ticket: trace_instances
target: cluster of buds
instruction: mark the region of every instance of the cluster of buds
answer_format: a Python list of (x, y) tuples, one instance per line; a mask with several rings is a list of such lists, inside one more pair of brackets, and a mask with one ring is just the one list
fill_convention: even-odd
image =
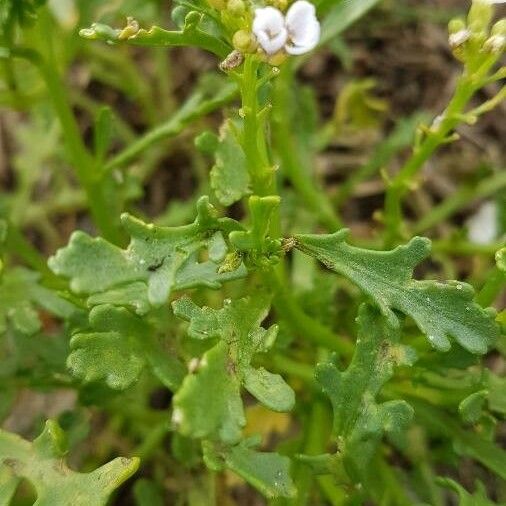
[(310, 51), (316, 47), (320, 38), (320, 24), (317, 18), (314, 5), (306, 0), (296, 0), (288, 9), (288, 0), (270, 0), (267, 6), (257, 8), (251, 11), (247, 9), (243, 0), (207, 0), (211, 5), (221, 11), (222, 20), (234, 33), (232, 40), (235, 50), (242, 54), (250, 54), (257, 53), (266, 61), (274, 65), (278, 65), (289, 55), (300, 55)]
[(492, 53), (499, 54), (503, 52), (506, 47), (506, 20), (502, 19), (495, 23), (490, 30), (490, 25), (493, 15), (493, 4), (506, 3), (506, 0), (474, 0), (467, 19), (456, 18), (452, 20), (449, 25), (449, 43), (456, 57), (462, 61), (469, 61), (475, 55), (479, 53)]

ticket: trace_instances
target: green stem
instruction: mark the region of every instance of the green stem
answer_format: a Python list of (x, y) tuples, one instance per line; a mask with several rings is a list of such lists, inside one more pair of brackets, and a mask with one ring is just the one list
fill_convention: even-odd
[(147, 132), (127, 147), (113, 158), (105, 165), (104, 170), (107, 172), (124, 165), (137, 157), (154, 144), (161, 140), (171, 138), (177, 135), (191, 122), (221, 107), (232, 100), (237, 94), (237, 87), (233, 84), (228, 84), (211, 99), (204, 100), (202, 94), (195, 95), (186, 102), (179, 111), (172, 116), (165, 122), (155, 127)]
[(415, 410), (415, 415), (418, 420), (435, 431), (451, 439), (458, 445), (459, 453), (463, 454), (475, 459), (502, 478), (506, 480), (506, 452), (490, 441), (486, 440), (470, 430), (465, 430), (455, 420), (455, 415), (448, 414), (426, 402), (414, 399), (408, 400)]
[(265, 111), (260, 111), (257, 84), (260, 63), (255, 55), (246, 55), (240, 85), (242, 104), (240, 114), (244, 121), (244, 130), (242, 143), (253, 188), (253, 193), (260, 196), (276, 195), (276, 187), (273, 168), (269, 160), (266, 138)]
[(389, 184), (386, 191), (384, 217), (385, 223), (385, 244), (390, 247), (397, 242), (402, 224), (402, 211), (401, 206), (403, 198), (410, 189), (414, 179), (426, 162), (439, 147), (451, 141), (450, 135), (463, 120), (466, 106), (474, 95), (480, 88), (490, 69), (496, 61), (496, 57), (492, 55), (485, 58), (481, 66), (473, 71), (468, 69), (460, 76), (453, 96), (444, 112), (428, 130), (424, 138), (419, 145), (415, 147), (412, 155)]
[(482, 306), (485, 307), (492, 305), (502, 291), (504, 291), (506, 287), (506, 274), (497, 267), (494, 267), (487, 277), (487, 280), (479, 292), (476, 297), (476, 302)]
[(292, 376), (301, 380), (309, 385), (315, 385), (315, 372), (313, 367), (307, 364), (296, 361), (286, 356), (286, 354), (276, 353), (269, 357), (269, 365), (275, 370), (283, 374)]
[(440, 204), (434, 207), (426, 214), (422, 218), (413, 229), (413, 233), (420, 234), (442, 222), (464, 207), (469, 205), (478, 200), (495, 194), (502, 189), (506, 187), (506, 170), (501, 170), (475, 185), (467, 185), (463, 186), (456, 191), (447, 199)]
[(275, 140), (275, 148), (280, 158), (282, 170), (300, 196), (303, 202), (316, 216), (321, 224), (331, 231), (335, 231), (343, 226), (326, 192), (311, 175), (310, 167), (312, 160), (306, 159), (301, 151), (293, 134), (293, 127), (291, 123), (293, 112), (291, 108), (293, 102), (290, 99), (290, 92), (294, 85), (293, 70), (287, 63), (283, 69), (274, 86), (274, 107), (273, 111), (274, 121), (273, 135)]
[(505, 243), (477, 244), (460, 241), (444, 240), (440, 240), (436, 241), (433, 241), (432, 246), (433, 253), (445, 253), (453, 255), (472, 255), (470, 256), (478, 255), (493, 256), (497, 250), (501, 248)]
[(316, 320), (304, 313), (278, 273), (273, 273), (270, 278), (270, 284), (275, 294), (273, 303), (276, 310), (288, 325), (294, 333), (315, 344), (336, 352), (349, 358), (353, 353), (354, 348), (353, 344), (344, 338), (336, 335), (333, 331)]
[(160, 445), (170, 429), (168, 421), (164, 420), (153, 427), (147, 434), (140, 445), (133, 450), (132, 454), (139, 457), (141, 461), (145, 461), (149, 459), (157, 449), (160, 449)]
[(37, 67), (45, 83), (56, 113), (61, 124), (66, 149), (79, 181), (86, 193), (89, 207), (95, 223), (105, 237), (114, 242), (120, 242), (121, 238), (118, 217), (111, 213), (111, 198), (107, 193), (107, 189), (99, 175), (95, 162), (83, 143), (79, 127), (68, 101), (66, 90), (57, 72), (53, 62), (44, 60), (40, 54), (33, 50), (24, 48), (15, 48), (11, 50), (13, 56), (27, 59)]
[(54, 275), (47, 266), (45, 258), (41, 255), (37, 249), (33, 247), (19, 231), (18, 229), (11, 225), (8, 228), (7, 236), (5, 243), (7, 250), (16, 255), (21, 259), (29, 266), (38, 271), (43, 275), (47, 277), (54, 277)]

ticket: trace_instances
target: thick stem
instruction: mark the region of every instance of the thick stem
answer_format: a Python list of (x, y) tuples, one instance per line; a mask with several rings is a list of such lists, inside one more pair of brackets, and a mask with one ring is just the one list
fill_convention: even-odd
[(260, 196), (276, 195), (276, 187), (273, 168), (269, 160), (266, 138), (265, 111), (260, 110), (257, 87), (259, 62), (254, 55), (248, 55), (245, 60), (241, 84), (241, 90), (242, 106), (240, 114), (244, 121), (243, 147), (245, 154), (252, 183), (253, 193)]

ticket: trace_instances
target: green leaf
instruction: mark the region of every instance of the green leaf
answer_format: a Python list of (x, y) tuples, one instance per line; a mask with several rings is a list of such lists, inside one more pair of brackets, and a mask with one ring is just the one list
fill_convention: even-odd
[(172, 46), (192, 46), (199, 47), (215, 54), (221, 58), (225, 58), (232, 48), (214, 34), (209, 32), (205, 23), (205, 14), (193, 11), (186, 15), (183, 28), (177, 31), (170, 31), (154, 26), (147, 30), (140, 28), (138, 22), (134, 19), (130, 18), (127, 25), (122, 29), (115, 29), (103, 24), (95, 23), (89, 28), (80, 30), (80, 36), (87, 39), (105, 41), (109, 43), (127, 43), (136, 45), (165, 47)]
[(179, 386), (184, 375), (184, 368), (174, 357), (165, 352), (158, 344), (155, 338), (153, 329), (148, 323), (124, 308), (107, 305), (103, 305), (92, 308), (89, 317), (91, 330), (74, 335), (70, 343), (72, 350), (66, 363), (74, 375), (86, 382), (104, 380), (110, 388), (124, 390), (135, 382), (146, 365), (150, 365), (155, 375), (169, 388), (173, 390)]
[(345, 229), (330, 235), (302, 235), (296, 236), (298, 248), (308, 254), (315, 257), (330, 269), (347, 277), (369, 295), (387, 318), (390, 325), (396, 327), (400, 324), (393, 309), (400, 311), (412, 317), (422, 332), (426, 334), (433, 347), (446, 352), (450, 347), (449, 336), (454, 337), (458, 343), (472, 353), (484, 354), (498, 336), (498, 329), (492, 314), (473, 302), (473, 288), (465, 283), (455, 282), (420, 281), (412, 279), (413, 271), (417, 264), (426, 258), (430, 251), (430, 240), (416, 236), (408, 244), (389, 251), (373, 251), (351, 246), (344, 242), (349, 232)]
[(285, 412), (291, 410), (295, 403), (295, 398), (293, 390), (289, 387), (280, 375), (271, 373), (261, 367), (257, 369), (250, 367), (245, 369), (244, 378), (244, 385), (245, 389), (265, 406), (274, 411)]
[(316, 371), (316, 378), (331, 401), (334, 415), (333, 424), (333, 433), (340, 442), (339, 451), (350, 474), (359, 478), (368, 472), (370, 461), (384, 433), (392, 433), (402, 430), (410, 422), (413, 412), (412, 408), (404, 401), (393, 401), (377, 404), (375, 399), (384, 384), (392, 377), (396, 365), (411, 365), (415, 360), (414, 350), (398, 344), (398, 336), (376, 309), (363, 304), (358, 317), (359, 331), (355, 353), (351, 363), (346, 371), (340, 372), (333, 363), (318, 364)]
[(33, 484), (37, 494), (37, 506), (96, 506), (105, 505), (111, 493), (133, 474), (137, 469), (140, 461), (136, 458), (117, 458), (94, 471), (90, 473), (79, 473), (69, 469), (62, 458), (65, 453), (65, 443), (62, 431), (55, 421), (48, 421), (42, 434), (31, 443), (14, 434), (0, 430), (0, 461), (3, 465), (3, 470), (0, 475), (4, 477), (6, 468), (17, 478), (25, 478)]
[(211, 185), (219, 201), (225, 206), (229, 206), (243, 198), (249, 191), (250, 180), (247, 167), (245, 155), (241, 147), (234, 134), (231, 120), (227, 120), (222, 126), (220, 130), (220, 136), (214, 152), (215, 162), (210, 175), (211, 181)]
[(237, 442), (241, 436), (241, 431), (246, 422), (240, 392), (240, 383), (237, 377), (232, 371), (228, 361), (228, 350), (225, 342), (220, 342), (203, 355), (197, 372), (186, 377), (180, 389), (173, 398), (174, 407), (173, 420), (179, 431), (184, 435), (196, 438), (218, 438), (227, 443)]
[(476, 490), (474, 494), (468, 493), (460, 484), (449, 478), (438, 478), (437, 482), (440, 486), (451, 489), (457, 493), (459, 497), (459, 506), (496, 506), (496, 503), (488, 499), (485, 487), (479, 480), (476, 484)]
[(236, 473), (253, 486), (268, 498), (287, 497), (294, 497), (296, 494), (296, 489), (289, 474), (290, 464), (290, 458), (274, 453), (266, 453), (253, 450), (242, 443), (227, 451), (224, 456), (227, 467)]
[(216, 345), (204, 354), (196, 371), (186, 377), (180, 389), (174, 397), (175, 419), (181, 432), (185, 435), (197, 438), (220, 439), (230, 444), (238, 441), (245, 419), (240, 392), (241, 384), (263, 404), (276, 411), (290, 410), (294, 404), (294, 393), (280, 376), (269, 373), (261, 368), (257, 370), (251, 367), (251, 362), (255, 354), (266, 350), (273, 344), (277, 331), (277, 325), (266, 330), (259, 326), (268, 314), (271, 299), (261, 293), (252, 298), (246, 298), (235, 301), (226, 301), (222, 309), (216, 310), (206, 307), (201, 308), (186, 297), (173, 302), (174, 314), (190, 322), (188, 333), (193, 339), (221, 339)]
[(0, 309), (0, 334), (6, 330), (8, 321), (19, 331), (29, 335), (38, 331), (41, 325), (36, 307), (43, 308), (57, 316), (65, 319), (69, 318), (76, 309), (75, 306), (61, 298), (52, 291), (41, 286), (38, 282), (41, 275), (23, 268), (13, 268), (1, 275), (0, 282), (0, 298), (1, 302)]
[(105, 159), (111, 144), (113, 129), (113, 118), (111, 109), (106, 106), (100, 108), (95, 118), (94, 133), (94, 154), (97, 160), (101, 162)]
[(488, 390), (481, 390), (483, 391), (476, 392), (465, 398), (459, 405), (459, 412), (463, 420), (468, 423), (477, 423), (483, 414), (483, 409), (485, 405), (488, 394)]
[[(211, 288), (219, 288), (222, 282), (243, 277), (246, 273), (244, 266), (233, 272), (218, 273), (219, 265), (226, 256), (226, 247), (222, 233), (240, 227), (235, 221), (225, 218), (216, 218), (214, 209), (208, 202), (207, 196), (198, 201), (198, 217), (193, 224), (180, 227), (158, 227), (152, 224), (147, 224), (127, 214), (122, 215), (123, 225), (132, 238), (126, 251), (100, 238), (93, 238), (82, 232), (75, 232), (71, 237), (69, 244), (50, 258), (48, 264), (55, 273), (70, 278), (70, 288), (77, 293), (93, 294), (88, 300), (89, 305), (107, 303), (132, 306), (139, 314), (146, 313), (149, 308), (164, 305), (172, 291), (203, 286)], [(208, 249), (208, 260), (199, 261), (199, 255), (204, 248)]]
[(486, 370), (486, 383), (488, 391), (488, 404), (491, 411), (498, 413), (506, 417), (506, 377), (502, 377), (498, 376), (489, 370)]

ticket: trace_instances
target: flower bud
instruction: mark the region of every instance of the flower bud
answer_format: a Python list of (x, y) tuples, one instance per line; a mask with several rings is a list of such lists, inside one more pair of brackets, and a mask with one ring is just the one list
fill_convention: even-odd
[(232, 40), (234, 48), (243, 53), (251, 53), (255, 51), (257, 46), (257, 43), (255, 38), (252, 34), (245, 30), (238, 30), (234, 35)]
[(227, 5), (227, 10), (231, 12), (232, 14), (237, 15), (242, 15), (245, 11), (245, 5), (243, 0), (228, 0)]
[(490, 23), (492, 19), (493, 14), (493, 10), (492, 3), (488, 0), (473, 0), (472, 6), (471, 6), (468, 17), (468, 21), (469, 29), (474, 33), (479, 33), (486, 32)]
[(269, 56), (266, 61), (271, 65), (276, 67), (281, 65), (287, 59), (288, 55), (283, 51), (279, 51), (279, 52)]
[(449, 44), (452, 49), (456, 49), (466, 42), (470, 37), (472, 33), (468, 29), (464, 20), (460, 18), (455, 18), (450, 21), (448, 26), (449, 38)]
[(491, 33), (491, 36), (486, 40), (483, 47), (487, 51), (498, 54), (503, 52), (506, 47), (506, 19), (502, 19), (493, 26)]

